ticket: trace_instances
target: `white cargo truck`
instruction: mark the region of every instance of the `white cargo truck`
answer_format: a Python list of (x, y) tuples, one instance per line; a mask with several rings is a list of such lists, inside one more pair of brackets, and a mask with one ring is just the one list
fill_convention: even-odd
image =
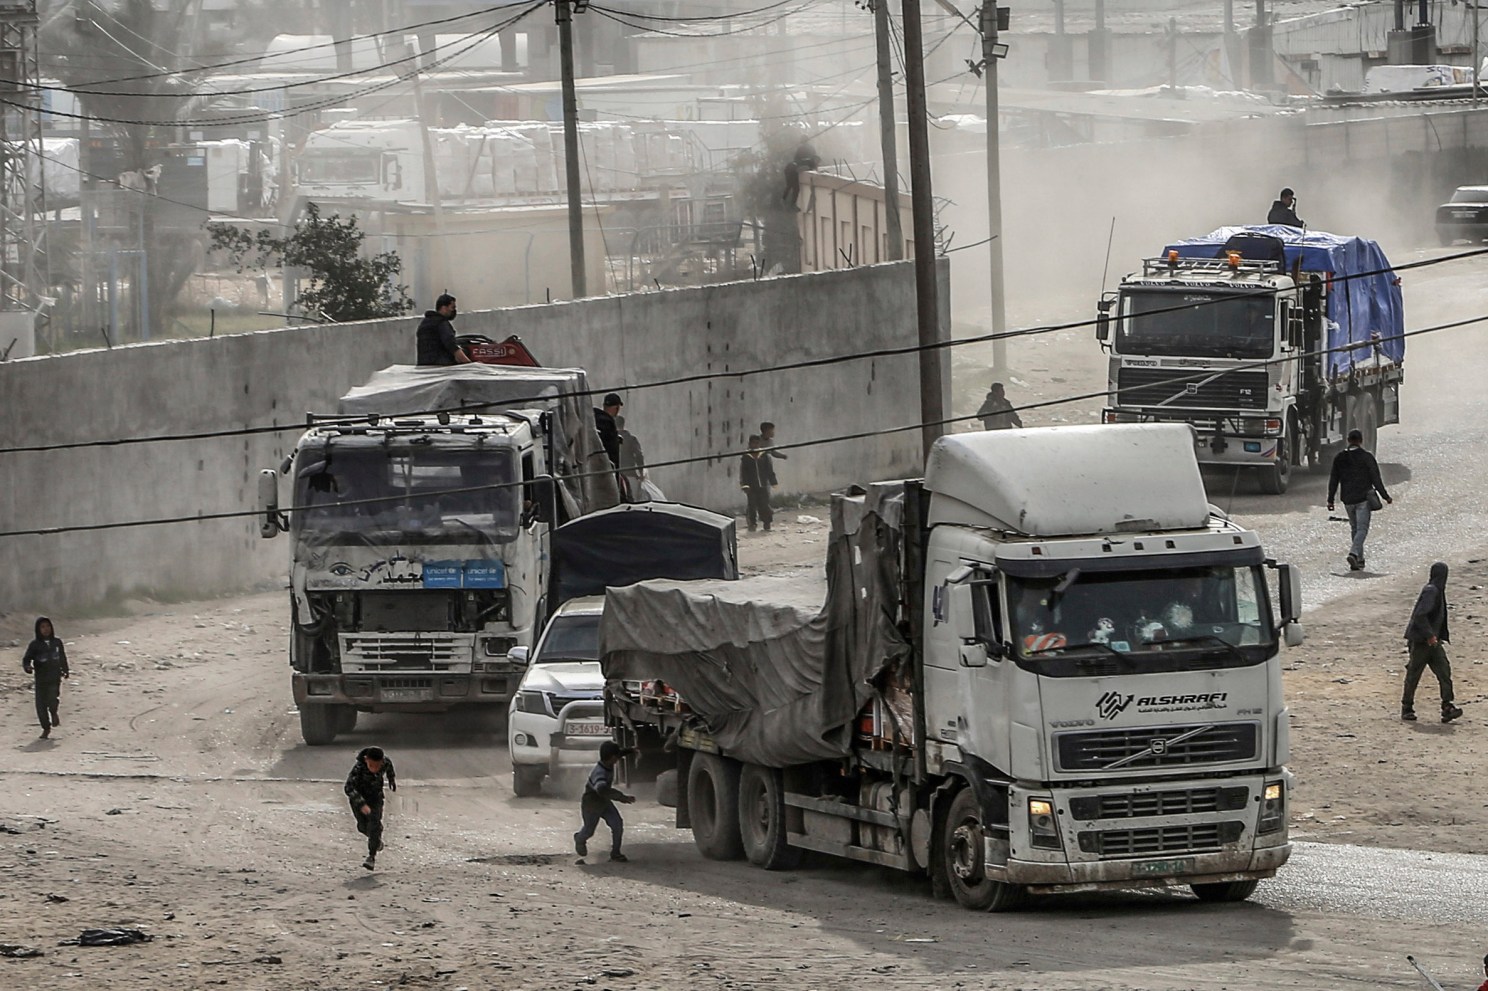
[[(550, 610), (549, 531), (560, 522), (618, 502), (617, 488), (585, 398), (587, 379), (581, 370), (467, 364), (449, 367), (392, 366), (341, 399), (339, 414), (309, 417), (308, 427), (279, 471), (264, 470), (259, 477), (263, 537), (290, 534), (291, 682), (305, 743), (320, 746), (354, 727), (358, 712), (442, 712), (462, 705), (506, 706), (524, 670), (512, 650), (531, 647)], [(290, 503), (280, 510), (279, 475), (290, 481)]]
[[(610, 721), (618, 739), (675, 762), (677, 826), (690, 828), (702, 854), (784, 870), (808, 850), (928, 875), (934, 891), (973, 909), (1009, 910), (1028, 894), (1187, 884), (1204, 901), (1242, 900), (1288, 860), (1288, 727), (1279, 654), (1300, 641), (1298, 574), (1267, 559), (1258, 536), (1208, 505), (1187, 425), (1155, 424), (995, 431), (942, 437), (931, 451), (924, 479), (859, 488), (834, 498), (825, 606), (807, 608), (748, 579), (738, 582), (650, 582), (608, 591), (599, 635)], [(1278, 606), (1267, 591), (1273, 573), (1280, 589)]]

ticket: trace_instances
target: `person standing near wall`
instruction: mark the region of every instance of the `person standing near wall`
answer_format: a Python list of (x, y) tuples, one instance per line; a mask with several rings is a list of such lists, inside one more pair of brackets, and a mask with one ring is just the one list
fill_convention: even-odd
[(470, 358), (456, 342), (456, 337), (452, 321), (456, 318), (458, 311), (456, 298), (446, 292), (437, 298), (435, 308), (426, 312), (416, 332), (416, 363), (420, 366), (447, 366), (472, 362)]
[(638, 439), (626, 427), (625, 416), (616, 414), (614, 418), (619, 439), (619, 473), (628, 490), (629, 500), (635, 502), (650, 501), (651, 497), (645, 491), (646, 473), (644, 455)]
[(746, 520), (748, 530), (752, 532), (761, 524), (766, 532), (770, 532), (773, 519), (773, 511), (770, 505), (770, 462), (759, 435), (751, 435), (748, 440), (749, 450), (741, 455), (739, 470), (739, 485), (746, 495)]
[(60, 725), (58, 714), (61, 681), (70, 677), (70, 671), (63, 642), (56, 636), (52, 622), (46, 617), (38, 617), (34, 625), (34, 637), (23, 655), (23, 671), (34, 676), (35, 706), (37, 717), (41, 727), (41, 739), (49, 739), (51, 729)]
[(759, 433), (762, 447), (766, 449), (765, 467), (768, 477), (768, 484), (772, 490), (780, 486), (773, 461), (789, 459), (786, 454), (773, 449), (776, 426), (772, 421), (765, 421), (760, 424)]

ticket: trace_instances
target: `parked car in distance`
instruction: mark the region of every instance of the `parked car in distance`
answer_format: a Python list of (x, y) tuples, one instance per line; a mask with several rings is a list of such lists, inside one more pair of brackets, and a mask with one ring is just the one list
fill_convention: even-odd
[(602, 696), (604, 679), (598, 657), (598, 631), (605, 600), (601, 595), (576, 598), (563, 604), (549, 622), (527, 664), (527, 668), (510, 703), (508, 726), (509, 753), (513, 769), (513, 791), (518, 798), (540, 795), (543, 778), (568, 768), (583, 769), (595, 763), (600, 744), (611, 737), (604, 721)]
[(1488, 185), (1459, 186), (1448, 202), (1438, 207), (1436, 214), (1436, 229), (1441, 245), (1448, 246), (1459, 240), (1480, 241), (1488, 237)]

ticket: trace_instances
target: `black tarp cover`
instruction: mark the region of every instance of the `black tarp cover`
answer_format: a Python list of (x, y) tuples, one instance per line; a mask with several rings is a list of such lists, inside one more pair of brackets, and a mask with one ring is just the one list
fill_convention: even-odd
[(759, 765), (780, 767), (845, 756), (852, 744), (855, 720), (883, 672), (908, 660), (911, 648), (901, 632), (900, 587), (902, 484), (887, 483), (834, 496), (827, 566), (828, 591), (825, 604), (802, 589), (800, 580), (761, 577), (733, 582), (648, 582), (608, 590), (600, 631), (602, 663), (611, 692), (624, 690), (618, 682), (661, 679), (678, 692), (727, 756)]
[(580, 596), (601, 595), (609, 586), (623, 586), (650, 579), (737, 579), (737, 549), (734, 518), (676, 503), (651, 502), (642, 504), (625, 504), (578, 518), (552, 532), (552, 552), (558, 578), (558, 604)]

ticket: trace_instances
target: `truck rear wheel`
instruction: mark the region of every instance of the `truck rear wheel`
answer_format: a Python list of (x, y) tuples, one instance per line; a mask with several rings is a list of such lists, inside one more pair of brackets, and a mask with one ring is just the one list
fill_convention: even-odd
[(792, 870), (800, 864), (801, 850), (788, 845), (783, 781), (780, 771), (744, 763), (739, 775), (738, 803), (739, 827), (744, 854), (751, 863), (768, 870)]
[(1259, 880), (1239, 881), (1189, 885), (1200, 901), (1211, 902), (1234, 902), (1243, 901), (1250, 897), (1258, 887)]
[(1027, 893), (1019, 886), (991, 880), (985, 875), (983, 833), (980, 807), (971, 788), (963, 788), (953, 799), (941, 835), (942, 852), (941, 857), (946, 884), (956, 901), (965, 908), (981, 911), (1009, 911), (1019, 906)]
[(742, 840), (740, 835), (738, 803), (740, 770), (738, 763), (713, 754), (699, 752), (694, 755), (688, 774), (688, 806), (695, 845), (706, 858), (717, 860), (737, 860), (743, 856)]
[(546, 768), (541, 765), (527, 765), (519, 764), (513, 766), (513, 790), (516, 797), (522, 798), (535, 797), (541, 794), (541, 786), (546, 773)]
[(306, 703), (299, 707), (300, 722), (302, 737), (306, 744), (312, 746), (322, 746), (332, 743), (337, 734), (340, 716), (335, 705)]

